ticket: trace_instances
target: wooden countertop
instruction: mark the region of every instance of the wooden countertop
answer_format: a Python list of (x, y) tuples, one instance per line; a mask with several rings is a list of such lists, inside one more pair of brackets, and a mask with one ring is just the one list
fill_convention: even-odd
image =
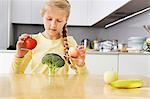
[(121, 79), (128, 79), (132, 78), (137, 79), (142, 79), (144, 80), (144, 84), (142, 88), (132, 89), (119, 89), (113, 88), (108, 85), (105, 85), (103, 80), (103, 76), (101, 75), (72, 75), (66, 76), (68, 75), (62, 76), (57, 76), (35, 75), (16, 75), (4, 74), (0, 74), (0, 99), (49, 99), (150, 99), (150, 78), (143, 76), (121, 76)]

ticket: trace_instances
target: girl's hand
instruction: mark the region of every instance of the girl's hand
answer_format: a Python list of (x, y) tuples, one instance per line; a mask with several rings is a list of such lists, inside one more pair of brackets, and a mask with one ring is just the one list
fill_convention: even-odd
[(30, 37), (30, 35), (28, 34), (22, 34), (19, 38), (16, 45), (16, 51), (17, 49), (16, 57), (21, 58), (25, 56), (25, 54), (30, 50), (26, 49), (25, 43), (24, 42), (26, 38)]
[[(77, 57), (72, 57), (70, 56), (71, 61), (76, 65), (80, 67), (81, 67), (85, 65), (85, 56), (86, 48), (85, 50), (84, 46), (80, 45), (78, 47), (77, 45), (77, 50), (78, 52), (76, 53), (79, 53)], [(69, 55), (70, 55), (70, 54), (69, 53)]]

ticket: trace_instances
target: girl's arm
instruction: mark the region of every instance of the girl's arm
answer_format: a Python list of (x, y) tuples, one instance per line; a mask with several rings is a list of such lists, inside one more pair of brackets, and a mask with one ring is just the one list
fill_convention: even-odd
[[(78, 48), (80, 53), (80, 56), (77, 58), (71, 58), (70, 56), (71, 65), (72, 69), (74, 69), (77, 74), (83, 74), (88, 73), (87, 70), (86, 64), (85, 61), (85, 54), (86, 56), (85, 50), (83, 46), (79, 46)], [(69, 43), (68, 41), (69, 45), (69, 47), (73, 47), (76, 48), (77, 46), (77, 44), (73, 37), (69, 37), (68, 39)]]
[(30, 51), (22, 58), (15, 57), (12, 63), (12, 70), (11, 68), (12, 73), (19, 74), (23, 74), (30, 61), (32, 57), (32, 52)]

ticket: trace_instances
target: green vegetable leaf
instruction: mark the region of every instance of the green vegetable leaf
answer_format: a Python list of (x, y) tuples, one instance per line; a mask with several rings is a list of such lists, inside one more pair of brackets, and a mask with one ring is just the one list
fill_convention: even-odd
[(59, 55), (54, 53), (49, 53), (45, 55), (42, 59), (42, 64), (47, 64), (48, 68), (52, 70), (49, 71), (53, 72), (53, 74), (59, 69), (57, 68), (63, 67), (65, 63), (64, 59)]

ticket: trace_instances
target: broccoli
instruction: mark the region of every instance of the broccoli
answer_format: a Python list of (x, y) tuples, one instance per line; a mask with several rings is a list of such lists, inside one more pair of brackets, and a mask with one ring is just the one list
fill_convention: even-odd
[(45, 55), (42, 59), (42, 64), (47, 64), (49, 71), (49, 75), (52, 74), (53, 75), (57, 72), (58, 68), (60, 68), (64, 66), (65, 62), (63, 58), (59, 55), (54, 53), (49, 53)]

